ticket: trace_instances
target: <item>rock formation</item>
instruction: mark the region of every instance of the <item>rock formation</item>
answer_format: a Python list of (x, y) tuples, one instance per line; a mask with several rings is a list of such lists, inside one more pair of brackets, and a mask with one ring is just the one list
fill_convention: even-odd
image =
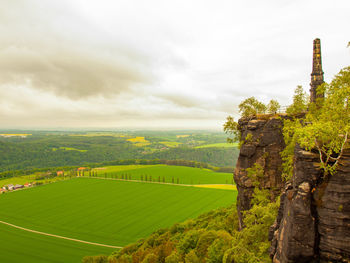
[(260, 118), (254, 117), (251, 119), (245, 118), (239, 119), (239, 129), (241, 133), (243, 142), (236, 166), (234, 177), (238, 190), (237, 207), (239, 218), (240, 228), (242, 228), (242, 211), (250, 209), (250, 202), (254, 188), (251, 178), (248, 177), (246, 169), (252, 167), (255, 163), (259, 164), (263, 168), (264, 174), (263, 178), (258, 178), (261, 187), (270, 190), (272, 198), (274, 198), (280, 194), (280, 192), (284, 185), (281, 178), (282, 168), (282, 160), (279, 153), (284, 149), (285, 146), (282, 133), (283, 120), (279, 117), (264, 116), (266, 118)]
[(250, 202), (254, 188), (251, 179), (247, 174), (246, 169), (252, 167), (256, 163), (260, 164), (264, 171), (264, 176), (259, 179), (261, 187), (270, 190), (273, 198), (281, 194), (281, 202), (277, 218), (269, 233), (271, 242), (270, 255), (274, 262), (286, 263), (313, 262), (350, 262), (350, 149), (345, 150), (336, 173), (328, 178), (324, 178), (319, 166), (319, 153), (308, 152), (299, 147), (295, 148), (294, 173), (291, 181), (284, 183), (281, 178), (282, 164), (280, 153), (285, 147), (282, 132), (283, 118), (288, 118), (284, 115), (279, 118), (266, 118), (239, 119), (239, 126), (243, 141), (235, 172), (235, 180), (238, 191), (237, 208), (240, 221), (240, 227), (242, 227), (242, 212), (250, 208)]
[(275, 223), (271, 228), (269, 233), (272, 240), (270, 251), (274, 262), (350, 262), (350, 149), (346, 150), (339, 165), (336, 173), (328, 178), (324, 178), (318, 166), (319, 160), (318, 154), (305, 151), (297, 146), (295, 150), (294, 173), (291, 182), (286, 185), (281, 196), (281, 203), (277, 219)]
[[(239, 218), (240, 228), (244, 227), (242, 223), (242, 212), (249, 209), (254, 188), (252, 180), (247, 173), (247, 168), (252, 168), (256, 162), (263, 168), (263, 176), (257, 178), (261, 188), (269, 189), (272, 199), (281, 194), (279, 211), (275, 222), (268, 233), (271, 241), (270, 254), (273, 262), (278, 263), (334, 262), (350, 263), (350, 148), (345, 150), (338, 164), (337, 170), (333, 175), (325, 176), (319, 165), (319, 153), (306, 151), (298, 146), (295, 147), (293, 173), (292, 179), (284, 184), (282, 180), (282, 161), (280, 153), (285, 147), (282, 131), (283, 119), (290, 118), (285, 115), (277, 116), (263, 115), (259, 117), (245, 118), (240, 119), (238, 123), (241, 134), (242, 144), (234, 176), (238, 192), (237, 207)], [(316, 94), (317, 87), (323, 83), (323, 75), (321, 57), (320, 40), (315, 38), (313, 49), (313, 70), (311, 76), (310, 102), (316, 102), (316, 98), (322, 98), (325, 94)], [(303, 119), (303, 115), (294, 117)]]

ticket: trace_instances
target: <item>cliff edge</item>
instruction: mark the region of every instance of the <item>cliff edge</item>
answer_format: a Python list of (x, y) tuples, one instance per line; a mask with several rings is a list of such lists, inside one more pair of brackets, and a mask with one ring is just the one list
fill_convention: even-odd
[(240, 228), (243, 228), (242, 215), (243, 211), (250, 209), (250, 200), (251, 200), (254, 188), (252, 180), (248, 175), (246, 169), (253, 167), (255, 163), (259, 164), (263, 169), (264, 176), (256, 179), (258, 179), (261, 187), (270, 191), (272, 199), (274, 199), (279, 196), (284, 185), (282, 178), (282, 161), (280, 153), (285, 147), (284, 141), (282, 133), (283, 120), (283, 116), (271, 116), (267, 115), (262, 118), (252, 117), (254, 118), (241, 118), (238, 123), (239, 124), (238, 128), (241, 133), (242, 143), (234, 175), (234, 179), (236, 183), (238, 192), (237, 203), (237, 208), (239, 219)]
[(281, 196), (281, 202), (277, 220), (271, 228), (269, 234), (272, 241), (270, 251), (270, 255), (274, 262), (350, 262), (350, 149), (345, 150), (340, 162), (336, 173), (328, 178), (324, 177), (318, 166), (319, 158), (318, 154), (305, 151), (297, 146), (295, 150), (294, 169), (294, 173), (291, 181), (285, 187)]
[(240, 119), (238, 123), (243, 140), (234, 176), (238, 191), (237, 208), (239, 218), (240, 228), (244, 227), (242, 223), (242, 215), (244, 211), (249, 209), (254, 187), (246, 169), (252, 168), (256, 162), (263, 168), (263, 176), (258, 178), (261, 187), (270, 191), (272, 200), (281, 195), (280, 207), (275, 223), (270, 227), (269, 238), (271, 242), (270, 253), (273, 263), (322, 262), (350, 262), (350, 149), (346, 149), (339, 163), (337, 171), (334, 175), (325, 178), (319, 167), (319, 157), (318, 153), (309, 152), (297, 146), (294, 155), (294, 170), (292, 179), (288, 182), (282, 182), (282, 161), (280, 153), (285, 147), (282, 133), (283, 121), (287, 116), (275, 117), (267, 116), (259, 118), (255, 117), (250, 119), (244, 118)]

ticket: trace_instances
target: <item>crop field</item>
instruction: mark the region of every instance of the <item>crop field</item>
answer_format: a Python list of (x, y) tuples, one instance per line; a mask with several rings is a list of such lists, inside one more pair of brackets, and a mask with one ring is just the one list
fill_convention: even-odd
[(57, 262), (81, 262), (82, 256), (89, 255), (108, 254), (112, 253), (115, 249), (94, 246), (60, 239), (36, 234), (20, 230), (6, 225), (0, 224), (0, 245), (1, 249), (0, 262), (8, 263), (29, 262), (38, 263)]
[[(75, 178), (73, 179), (42, 186), (0, 195), (0, 220), (29, 229), (81, 240), (109, 245), (122, 246), (148, 235), (159, 228), (168, 227), (177, 222), (183, 221), (189, 218), (193, 218), (206, 211), (232, 204), (236, 199), (237, 191), (201, 188), (187, 186), (154, 184), (109, 180), (105, 180), (101, 178)], [(0, 236), (1, 258), (2, 262), (80, 262), (81, 258), (86, 255), (108, 254), (115, 249), (79, 243), (24, 231), (0, 224)]]
[(138, 136), (140, 137), (130, 138), (126, 140), (130, 142), (131, 142), (136, 146), (141, 147), (146, 146), (151, 144), (150, 142), (143, 137), (142, 137)]
[(212, 148), (214, 147), (223, 148), (238, 147), (238, 143), (215, 143), (213, 144), (207, 144), (194, 147), (197, 149), (204, 148)]
[(159, 143), (164, 145), (168, 147), (177, 147), (182, 143), (171, 141), (163, 141), (159, 142)]
[(103, 177), (105, 176), (119, 179), (123, 176), (131, 177), (132, 180), (144, 180), (149, 181), (170, 183), (189, 184), (232, 184), (233, 178), (233, 174), (229, 173), (219, 173), (206, 169), (179, 166), (157, 165), (126, 165), (122, 166), (111, 166), (103, 168), (99, 168), (95, 169), (98, 176)]

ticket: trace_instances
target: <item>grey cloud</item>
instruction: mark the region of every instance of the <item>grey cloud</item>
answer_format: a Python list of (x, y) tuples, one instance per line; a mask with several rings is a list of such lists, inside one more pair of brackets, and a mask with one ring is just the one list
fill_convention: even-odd
[(185, 96), (185, 95), (169, 93), (170, 94), (167, 94), (157, 95), (157, 97), (168, 102), (169, 102), (174, 105), (186, 108), (200, 107), (202, 103), (201, 102), (199, 99), (200, 98), (195, 98), (192, 96)]
[[(133, 92), (134, 86), (146, 85), (154, 82), (154, 77), (151, 71), (150, 58), (142, 53), (127, 47), (115, 39), (110, 39), (106, 44), (106, 40), (96, 28), (81, 17), (77, 17), (69, 10), (64, 9), (64, 4), (51, 3), (52, 5), (42, 1), (30, 0), (32, 1), (8, 1), (5, 9), (0, 10), (0, 17), (2, 36), (0, 36), (0, 88), (11, 85), (24, 85), (36, 89), (73, 99), (77, 99), (92, 96), (103, 96), (108, 97), (125, 92)], [(60, 11), (56, 15), (55, 11)]]
[(98, 95), (109, 96), (126, 91), (132, 91), (132, 85), (149, 83), (152, 81), (148, 74), (138, 69), (137, 65), (132, 66), (112, 62), (92, 55), (67, 52), (54, 52), (45, 53), (35, 50), (13, 48), (0, 51), (0, 85), (5, 84), (28, 85), (36, 89), (53, 92), (58, 95), (76, 99)]

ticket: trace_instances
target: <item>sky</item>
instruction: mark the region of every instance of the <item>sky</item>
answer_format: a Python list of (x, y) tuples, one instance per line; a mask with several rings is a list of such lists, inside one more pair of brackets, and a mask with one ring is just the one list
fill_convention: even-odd
[(350, 48), (346, 47), (350, 39), (350, 0), (327, 1), (323, 0), (271, 0), (267, 1), (255, 0), (242, 1), (232, 0), (146, 0), (0, 0), (0, 129), (63, 129), (67, 128), (120, 129), (204, 129), (221, 130), (227, 116), (239, 117), (238, 104), (246, 98), (253, 96), (266, 103), (271, 99), (278, 100), (283, 107), (292, 103), (293, 92), (297, 85), (301, 85), (308, 92), (312, 66), (312, 43), (315, 38), (321, 38), (322, 59), (325, 81), (329, 82), (340, 69), (350, 65)]

